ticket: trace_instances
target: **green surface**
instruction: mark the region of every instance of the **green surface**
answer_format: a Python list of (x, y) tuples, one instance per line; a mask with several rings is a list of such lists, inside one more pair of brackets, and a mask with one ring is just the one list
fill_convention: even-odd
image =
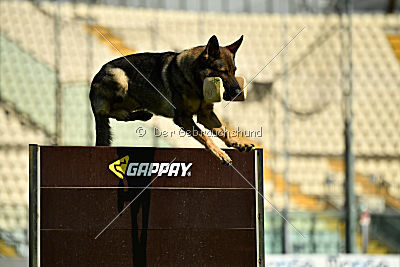
[[(51, 133), (55, 133), (55, 73), (50, 69), (36, 60), (32, 55), (21, 49), (14, 43), (8, 39), (4, 34), (0, 33), (0, 46), (1, 50), (0, 65), (0, 94), (3, 99), (14, 104), (18, 110), (28, 115), (31, 120), (43, 127)], [(45, 53), (50, 51), (42, 51)]]

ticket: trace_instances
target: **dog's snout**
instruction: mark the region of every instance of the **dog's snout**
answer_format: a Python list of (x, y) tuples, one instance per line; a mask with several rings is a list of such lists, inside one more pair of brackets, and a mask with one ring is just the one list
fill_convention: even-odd
[(239, 87), (240, 88), (236, 88), (234, 91), (234, 96), (240, 95), (242, 93), (242, 89)]
[(223, 95), (224, 100), (230, 101), (234, 99), (239, 96), (242, 92), (242, 89), (238, 87), (239, 88), (235, 88), (230, 90), (225, 90), (224, 97)]
[(241, 94), (242, 94), (242, 89), (234, 76), (228, 78), (223, 80), (225, 91), (224, 96), (224, 100), (232, 100)]
[(242, 93), (242, 89), (239, 86), (239, 85), (232, 87), (227, 90), (229, 95), (232, 95), (230, 96), (234, 97)]

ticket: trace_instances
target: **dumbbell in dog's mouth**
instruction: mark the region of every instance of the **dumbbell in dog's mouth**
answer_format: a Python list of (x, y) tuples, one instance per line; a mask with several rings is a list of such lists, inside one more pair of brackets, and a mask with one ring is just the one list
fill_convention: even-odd
[(235, 81), (230, 84), (225, 83), (225, 87), (222, 80), (220, 77), (208, 77), (204, 80), (203, 85), (203, 94), (205, 102), (211, 103), (220, 102), (222, 99), (226, 101), (245, 101), (247, 93), (245, 86), (245, 79), (240, 76), (235, 77)]

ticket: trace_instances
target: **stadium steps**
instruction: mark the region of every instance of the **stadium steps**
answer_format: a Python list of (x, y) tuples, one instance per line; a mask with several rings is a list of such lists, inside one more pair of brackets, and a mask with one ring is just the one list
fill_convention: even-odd
[(5, 55), (0, 58), (1, 66), (1, 77), (0, 81), (1, 99), (6, 102), (21, 114), (26, 114), (31, 122), (38, 125), (48, 133), (55, 133), (55, 114), (54, 116), (55, 105), (54, 101), (55, 89), (54, 85), (55, 79), (55, 72), (47, 65), (40, 61), (31, 53), (22, 47), (3, 33), (0, 36), (1, 48)]
[(1, 240), (0, 241), (0, 254), (1, 256), (10, 257), (18, 257), (18, 255), (14, 247), (11, 246), (6, 244), (6, 243)]
[[(292, 201), (299, 206), (311, 211), (321, 211), (327, 207), (328, 203), (321, 203), (317, 198), (306, 195), (302, 193), (298, 185), (289, 184)], [(275, 190), (281, 193), (284, 191), (284, 180), (281, 174), (274, 174), (270, 168), (264, 164), (264, 176), (266, 180), (274, 178), (275, 184)], [(373, 254), (386, 254), (391, 252), (390, 249), (376, 240), (369, 240), (368, 249), (368, 253)], [(369, 178), (357, 173), (356, 174), (356, 182), (361, 183), (366, 193), (372, 192), (370, 193), (382, 192), (382, 190), (378, 190), (376, 185), (370, 185)], [(345, 236), (345, 223), (337, 219), (333, 219), (326, 223), (325, 224), (327, 229), (334, 232), (337, 231), (337, 225), (339, 225), (339, 231), (342, 238)], [(343, 160), (329, 160), (329, 164), (333, 170), (339, 171), (343, 172), (344, 168)], [(389, 205), (397, 204), (398, 201), (389, 195), (385, 189), (383, 196)], [(359, 251), (362, 251), (362, 237), (360, 233), (357, 233), (356, 240), (356, 244)], [(268, 151), (264, 151), (264, 157), (265, 159), (272, 156)], [(241, 137), (242, 141), (254, 142), (245, 137)], [(256, 147), (263, 147), (259, 144), (255, 143)]]
[[(295, 205), (300, 207), (305, 208), (310, 211), (320, 211), (326, 209), (326, 204), (320, 201), (316, 197), (312, 197), (302, 193), (300, 188), (301, 187), (292, 183), (289, 183), (289, 190), (291, 198)], [(280, 193), (284, 193), (285, 186), (285, 182), (282, 174), (277, 174), (272, 172), (270, 168), (264, 164), (264, 176), (266, 180), (273, 180), (276, 191)]]
[(389, 34), (388, 33), (387, 38), (389, 42), (392, 47), (393, 51), (397, 58), (400, 63), (400, 35), (394, 34)]
[[(355, 182), (361, 184), (363, 189), (363, 192), (368, 194), (380, 196), (384, 198), (386, 203), (390, 206), (396, 209), (400, 209), (400, 200), (390, 195), (386, 186), (381, 187), (377, 185), (370, 182), (370, 178), (364, 175), (357, 172), (355, 174)], [(329, 165), (334, 171), (343, 172), (345, 168), (344, 163), (342, 160), (330, 160)]]
[[(295, 205), (299, 207), (304, 208), (310, 211), (321, 211), (328, 207), (326, 203), (322, 202), (315, 197), (309, 196), (301, 192), (300, 186), (293, 183), (289, 183), (289, 188), (291, 199)], [(264, 173), (263, 174), (264, 179), (268, 180), (273, 181), (275, 190), (280, 193), (283, 193), (285, 188), (285, 182), (282, 174), (274, 173), (272, 169), (266, 164), (264, 164), (263, 169)], [(244, 136), (242, 136), (238, 139), (244, 142), (249, 142), (254, 143), (257, 148), (262, 148), (262, 144), (255, 142)], [(264, 160), (270, 157), (274, 157), (268, 151), (264, 149), (263, 156)], [(229, 130), (234, 130), (233, 129), (226, 120), (225, 123)]]
[(103, 38), (103, 36), (109, 40), (123, 55), (127, 55), (136, 53), (136, 51), (125, 44), (123, 39), (120, 38), (113, 34), (111, 30), (106, 27), (99, 25), (86, 25), (87, 30), (94, 36), (98, 38), (101, 42), (110, 48), (114, 53), (119, 55), (120, 57), (120, 53), (113, 48), (108, 42), (108, 41)]
[(0, 108), (7, 114), (12, 114), (14, 118), (18, 118), (19, 124), (24, 127), (22, 128), (27, 128), (36, 132), (40, 132), (46, 139), (51, 140), (55, 140), (55, 136), (42, 126), (34, 121), (29, 115), (24, 112), (21, 112), (13, 103), (0, 98)]

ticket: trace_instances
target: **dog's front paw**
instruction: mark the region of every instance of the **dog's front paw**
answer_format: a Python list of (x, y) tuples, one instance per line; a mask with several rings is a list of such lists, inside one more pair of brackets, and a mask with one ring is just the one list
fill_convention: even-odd
[(227, 154), (223, 152), (224, 154), (224, 156), (220, 159), (222, 164), (224, 165), (228, 165), (228, 166), (232, 164), (232, 160), (231, 159)]
[(242, 152), (245, 151), (245, 152), (249, 152), (254, 148), (254, 144), (246, 143), (242, 142), (238, 140), (234, 140), (226, 144), (230, 147), (232, 147), (237, 149)]
[(222, 164), (227, 165), (231, 165), (232, 161), (230, 157), (223, 151), (218, 148), (214, 149), (210, 149), (213, 154), (219, 159)]

